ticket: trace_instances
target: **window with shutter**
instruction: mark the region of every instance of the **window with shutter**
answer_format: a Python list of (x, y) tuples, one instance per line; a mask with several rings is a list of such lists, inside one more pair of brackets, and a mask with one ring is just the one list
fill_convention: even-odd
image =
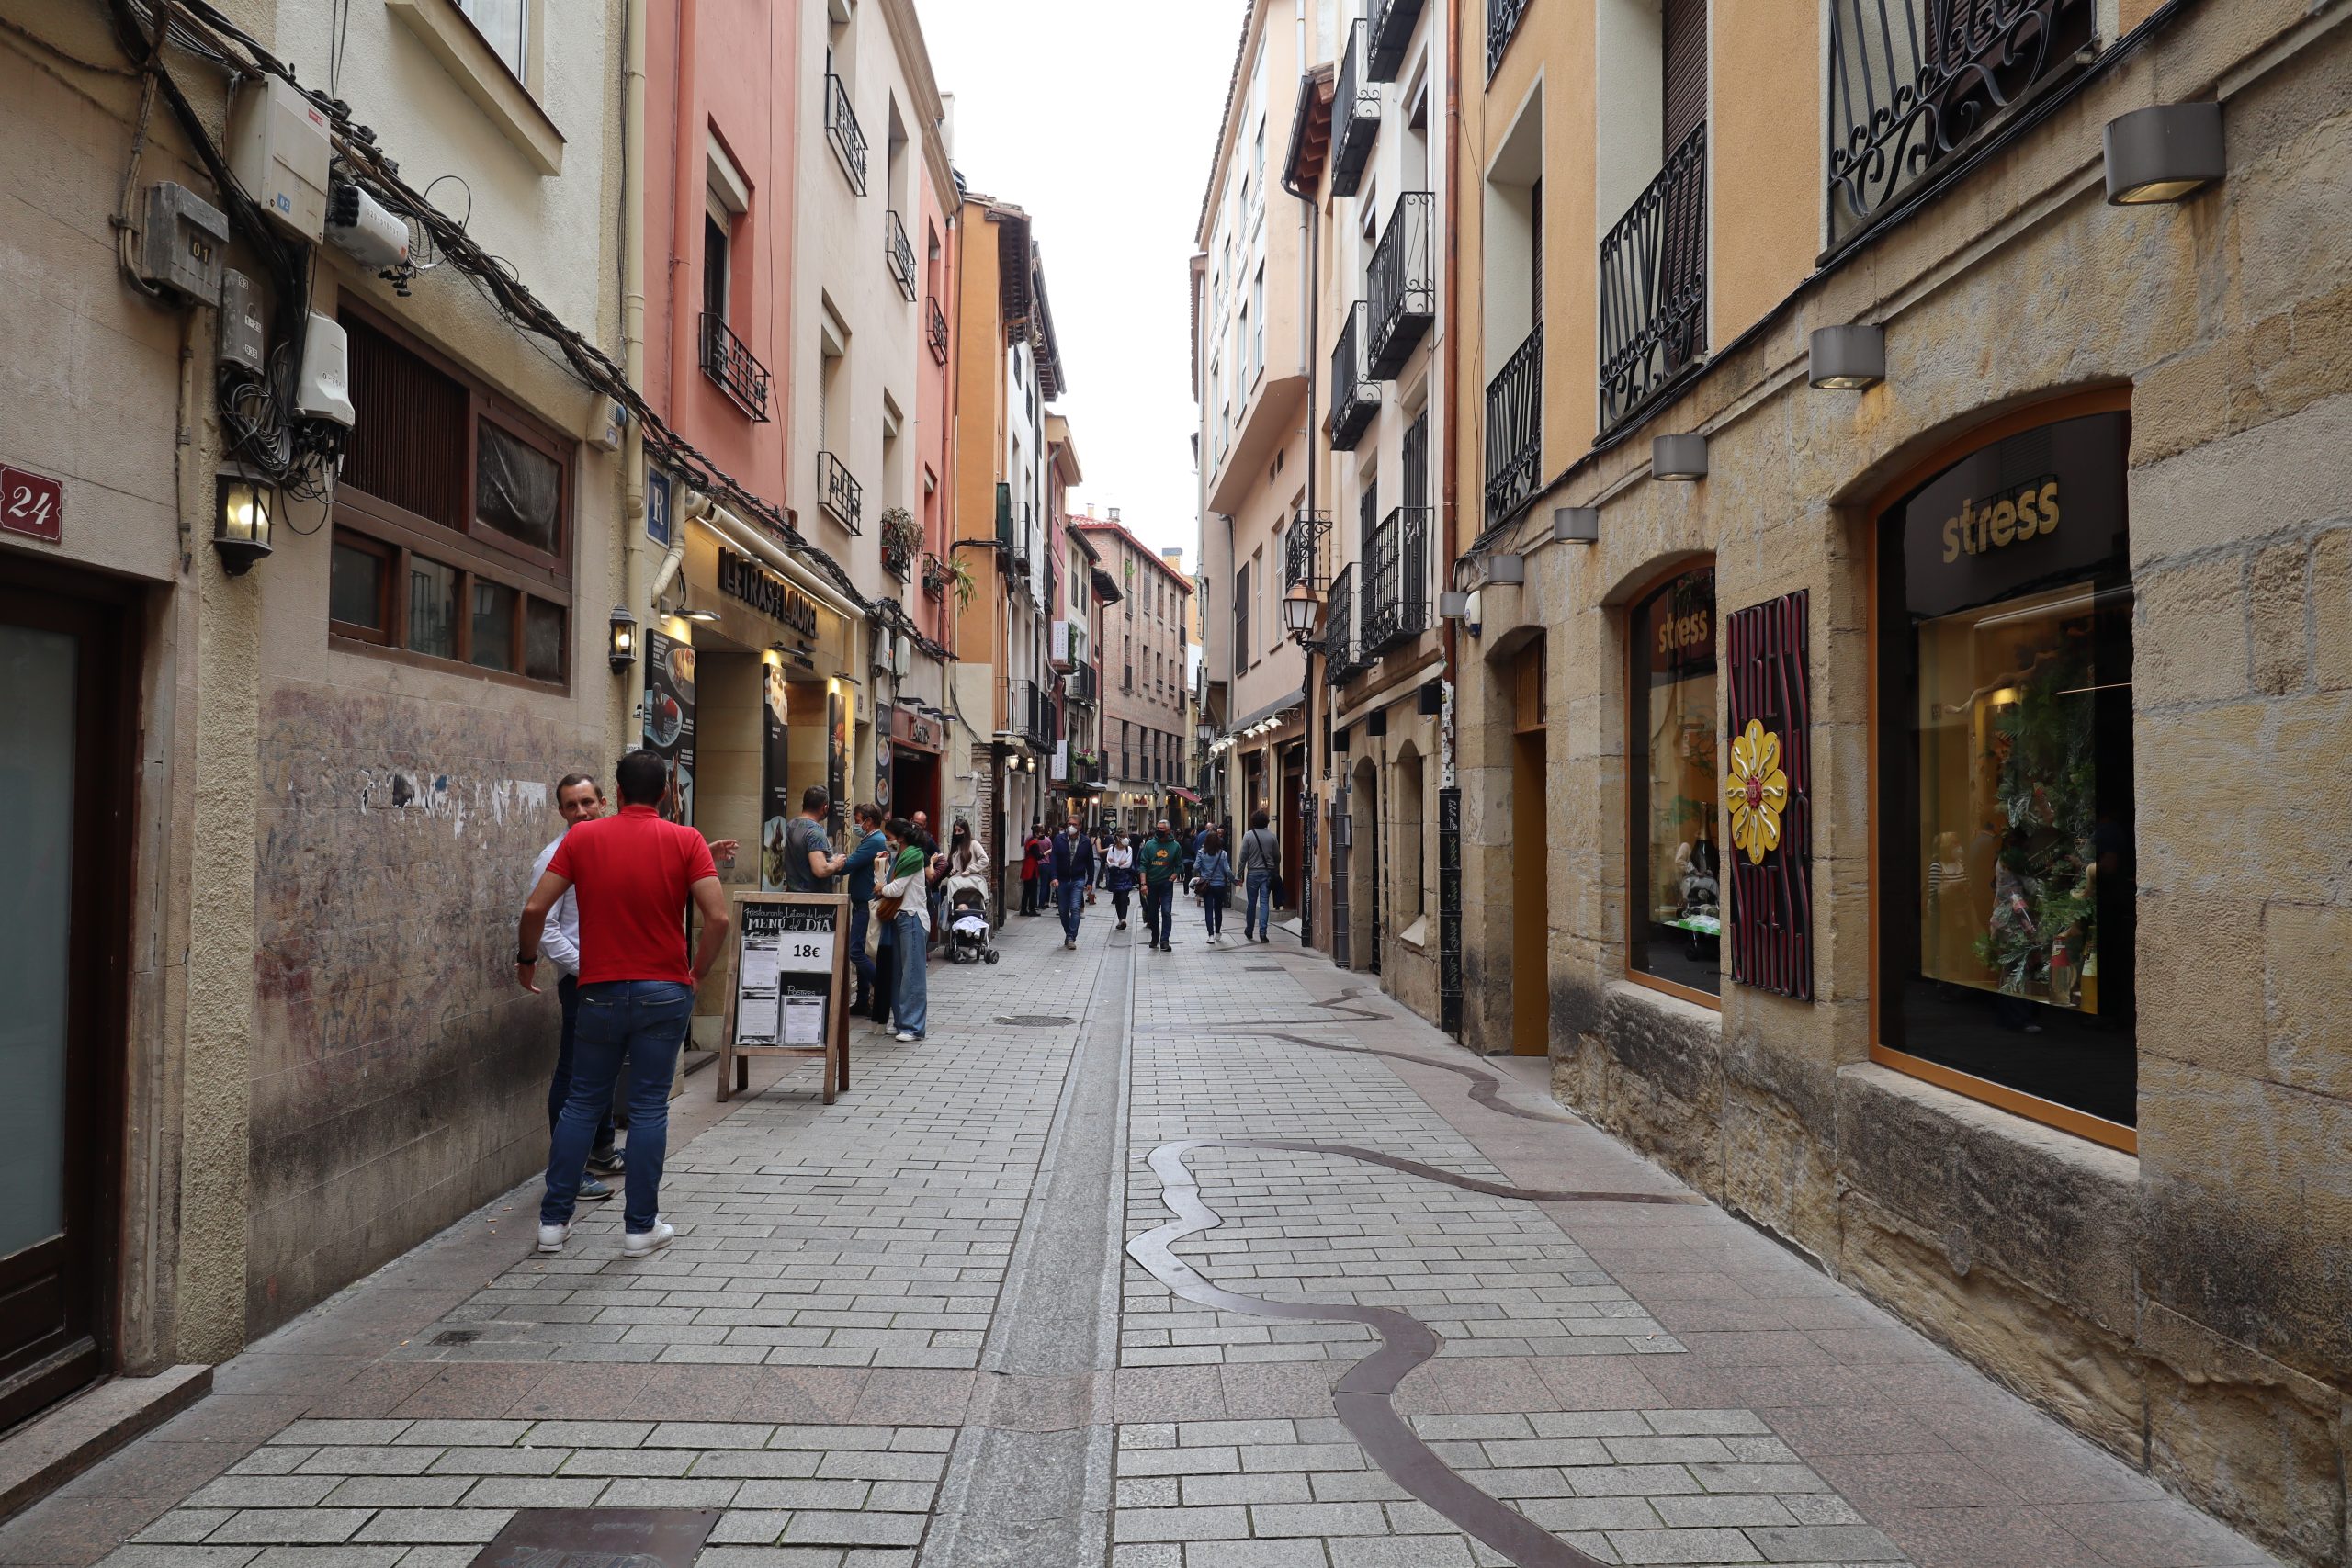
[(1706, 118), (1708, 94), (1707, 0), (1661, 0), (1664, 124), (1661, 153), (1670, 153)]

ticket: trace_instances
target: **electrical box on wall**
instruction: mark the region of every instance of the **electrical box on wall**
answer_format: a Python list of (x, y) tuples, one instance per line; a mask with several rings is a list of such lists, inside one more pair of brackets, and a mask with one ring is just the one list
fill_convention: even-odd
[(239, 94), (230, 119), (230, 157), (232, 171), (240, 185), (275, 222), (306, 243), (319, 243), (325, 226), (331, 143), (327, 116), (304, 93), (278, 77), (263, 75)]
[(219, 296), (229, 231), (225, 215), (185, 186), (172, 182), (160, 182), (147, 188), (138, 247), (138, 272), (142, 281), (199, 303), (211, 304)]
[(309, 317), (303, 360), (296, 389), (295, 412), (300, 419), (319, 421), (348, 430), (356, 423), (356, 412), (349, 397), (347, 333), (334, 319), (314, 312)]
[(266, 339), (262, 300), (250, 277), (236, 269), (224, 269), (220, 277), (217, 362), (240, 367), (257, 378), (264, 374)]

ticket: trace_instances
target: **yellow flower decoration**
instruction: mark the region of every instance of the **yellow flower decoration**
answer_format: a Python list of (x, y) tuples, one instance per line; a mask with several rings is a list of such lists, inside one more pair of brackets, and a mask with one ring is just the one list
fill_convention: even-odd
[(1768, 852), (1777, 847), (1781, 835), (1781, 817), (1788, 803), (1789, 779), (1780, 765), (1781, 753), (1780, 738), (1753, 718), (1732, 742), (1733, 770), (1724, 781), (1724, 799), (1730, 814), (1734, 845), (1747, 853), (1752, 863), (1760, 864)]

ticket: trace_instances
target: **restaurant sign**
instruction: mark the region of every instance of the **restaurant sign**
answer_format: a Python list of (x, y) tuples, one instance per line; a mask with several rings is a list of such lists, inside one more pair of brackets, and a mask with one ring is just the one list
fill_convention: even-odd
[(788, 627), (813, 638), (818, 633), (817, 604), (812, 598), (756, 562), (721, 546), (718, 557), (718, 586), (721, 592), (739, 600)]

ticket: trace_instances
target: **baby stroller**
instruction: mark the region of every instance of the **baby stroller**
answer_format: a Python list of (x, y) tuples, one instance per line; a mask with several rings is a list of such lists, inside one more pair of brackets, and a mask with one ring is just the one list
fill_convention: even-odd
[(951, 963), (967, 964), (980, 962), (995, 965), (1001, 957), (993, 944), (993, 931), (988, 916), (988, 901), (984, 879), (975, 875), (950, 877), (944, 886), (944, 922), (946, 929), (946, 956)]

